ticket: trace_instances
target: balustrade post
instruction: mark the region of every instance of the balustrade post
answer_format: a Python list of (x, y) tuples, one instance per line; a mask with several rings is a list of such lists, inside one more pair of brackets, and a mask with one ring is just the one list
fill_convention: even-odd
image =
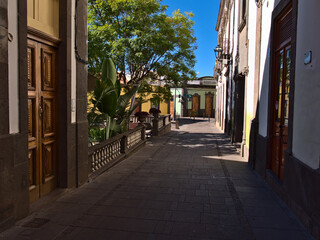
[(144, 140), (146, 139), (146, 127), (143, 123), (141, 131), (141, 139)]
[(121, 139), (120, 145), (121, 143), (121, 148), (120, 152), (125, 154), (127, 151), (127, 135), (125, 134)]
[(159, 128), (159, 118), (155, 118), (151, 121), (153, 121), (153, 125), (152, 134), (154, 136), (158, 136)]

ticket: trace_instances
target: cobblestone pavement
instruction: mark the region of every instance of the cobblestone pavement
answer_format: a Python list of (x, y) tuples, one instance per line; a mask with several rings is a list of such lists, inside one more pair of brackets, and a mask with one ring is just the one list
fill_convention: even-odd
[(91, 182), (64, 195), (54, 202), (20, 221), (13, 227), (0, 235), (0, 239), (106, 239), (110, 240), (117, 239), (123, 240), (132, 239), (179, 239), (183, 240), (194, 239), (268, 239), (272, 240), (281, 239), (312, 239), (299, 222), (285, 205), (261, 179), (248, 166), (239, 156), (235, 147), (214, 127), (214, 123), (199, 119), (185, 119), (180, 122), (180, 130), (174, 130), (166, 136), (150, 138), (147, 145)]

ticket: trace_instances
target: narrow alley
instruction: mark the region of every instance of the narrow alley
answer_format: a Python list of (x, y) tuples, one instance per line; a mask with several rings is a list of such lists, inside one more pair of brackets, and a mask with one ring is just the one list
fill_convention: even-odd
[(169, 134), (161, 137), (152, 137), (145, 146), (95, 179), (79, 188), (65, 194), (53, 203), (32, 213), (26, 218), (16, 223), (14, 227), (0, 234), (0, 239), (96, 239), (119, 239), (123, 240), (132, 239), (238, 239), (312, 239), (305, 229), (286, 206), (268, 186), (248, 166), (239, 156), (235, 147), (214, 127), (214, 123), (199, 118), (195, 120), (186, 118), (180, 121), (180, 129), (174, 130)]

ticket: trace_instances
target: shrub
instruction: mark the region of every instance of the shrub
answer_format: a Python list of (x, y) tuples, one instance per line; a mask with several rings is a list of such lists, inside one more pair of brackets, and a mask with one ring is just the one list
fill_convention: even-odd
[(158, 109), (156, 108), (151, 108), (149, 111), (150, 114), (157, 114), (162, 112)]
[(150, 114), (148, 112), (140, 111), (141, 112), (136, 112), (135, 115), (136, 117), (147, 116)]

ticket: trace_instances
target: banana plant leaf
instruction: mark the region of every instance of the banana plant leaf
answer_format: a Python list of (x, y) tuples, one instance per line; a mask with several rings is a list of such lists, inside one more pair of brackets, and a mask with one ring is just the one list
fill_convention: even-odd
[[(120, 83), (118, 83), (117, 78), (117, 73), (113, 62), (111, 59), (107, 59), (103, 61), (102, 72), (102, 78), (101, 80), (97, 80), (97, 82), (96, 86), (94, 90), (94, 94), (96, 98), (100, 99), (100, 100), (97, 104), (97, 108), (98, 108), (100, 112), (104, 113), (113, 118), (116, 112), (117, 108), (118, 96), (119, 98), (120, 92)], [(105, 90), (110, 88), (115, 90), (111, 92), (108, 92), (108, 94), (105, 94)]]

